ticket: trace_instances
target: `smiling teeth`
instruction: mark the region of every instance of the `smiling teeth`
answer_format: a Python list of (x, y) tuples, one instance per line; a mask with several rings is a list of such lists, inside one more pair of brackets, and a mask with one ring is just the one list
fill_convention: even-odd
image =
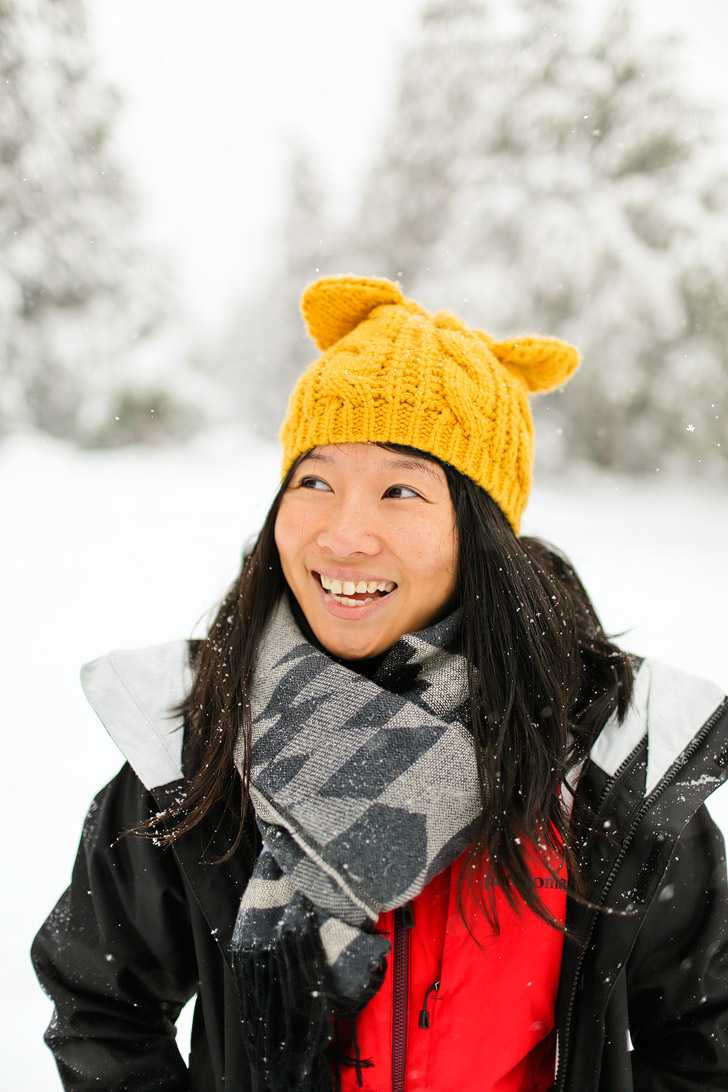
[(349, 581), (343, 581), (320, 574), (320, 581), (323, 588), (336, 596), (351, 596), (355, 594), (372, 594), (377, 591), (385, 593), (391, 592), (397, 585), (391, 581), (365, 581), (361, 580), (357, 582)]

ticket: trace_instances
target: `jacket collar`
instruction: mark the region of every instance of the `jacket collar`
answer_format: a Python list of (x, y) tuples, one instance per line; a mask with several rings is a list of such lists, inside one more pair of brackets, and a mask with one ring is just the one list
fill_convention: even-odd
[[(138, 651), (115, 651), (83, 667), (81, 677), (83, 689), (94, 710), (146, 788), (151, 790), (182, 778), (182, 719), (171, 710), (182, 701), (193, 681), (188, 642), (181, 640)], [(636, 673), (633, 701), (622, 725), (612, 716), (592, 747), (590, 759), (611, 778), (643, 741), (647, 740), (647, 768), (645, 792), (650, 793), (725, 699), (720, 689), (710, 682), (683, 673), (654, 660), (643, 660)]]

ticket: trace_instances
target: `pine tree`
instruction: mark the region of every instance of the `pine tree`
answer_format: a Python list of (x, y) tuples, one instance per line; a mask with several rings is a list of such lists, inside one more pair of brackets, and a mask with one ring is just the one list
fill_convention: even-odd
[(225, 335), (220, 356), (220, 371), (227, 388), (233, 392), (237, 410), (262, 435), (274, 437), (284, 415), (289, 394), (297, 378), (317, 353), (304, 328), (299, 306), (304, 286), (329, 270), (333, 255), (333, 235), (325, 214), (325, 191), (309, 154), (303, 146), (294, 146), (290, 152), (284, 181), (286, 201), (279, 231), (278, 257), (260, 289), (244, 301)]
[(116, 107), (115, 95), (95, 76), (81, 0), (0, 0), (0, 74), (4, 90), (0, 119), (0, 242), (4, 254), (0, 287), (0, 427), (31, 426), (86, 444), (117, 444), (189, 429), (199, 418), (198, 402), (205, 387), (191, 360), (182, 325), (176, 323), (162, 262), (148, 260), (135, 237), (136, 208), (110, 151), (110, 129)]
[(726, 468), (726, 425), (719, 408), (728, 394), (725, 286), (728, 275), (728, 196), (723, 172), (716, 164), (709, 117), (676, 88), (677, 58), (670, 43), (640, 40), (626, 4), (617, 2), (596, 32), (587, 28), (571, 0), (503, 0), (496, 10), (474, 0), (455, 0), (426, 7), (419, 36), (404, 61), (400, 96), (382, 154), (366, 187), (361, 215), (362, 237), (375, 240), (371, 253), (382, 271), (402, 273), (405, 289), (432, 306), (449, 306), (501, 335), (535, 327), (576, 341), (586, 363), (563, 394), (542, 403), (540, 413), (565, 440), (563, 457), (576, 455), (628, 471), (670, 466)]
[(478, 97), (484, 86), (482, 65), (488, 52), (492, 31), (486, 8), (477, 0), (438, 0), (424, 7), (419, 37), (403, 58), (391, 124), (385, 132), (382, 148), (364, 188), (359, 209), (343, 246), (351, 267), (382, 276), (401, 277), (408, 288), (419, 281), (450, 224), (452, 195), (459, 188), (461, 172), (474, 153), (472, 135), (488, 128), (488, 114), (480, 109)]

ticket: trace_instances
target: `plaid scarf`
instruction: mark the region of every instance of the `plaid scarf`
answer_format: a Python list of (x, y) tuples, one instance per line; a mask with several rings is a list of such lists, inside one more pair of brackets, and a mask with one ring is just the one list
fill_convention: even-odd
[[(372, 930), (381, 912), (406, 904), (470, 844), (481, 806), (472, 738), (467, 729), (467, 682), (465, 661), (458, 651), (458, 613), (419, 633), (402, 636), (369, 679), (325, 654), (303, 637), (284, 595), (274, 610), (260, 648), (251, 694), (252, 734), (251, 797), (264, 845), (240, 904), (232, 945), (250, 1055), (261, 1090), (276, 1092), (320, 1092), (331, 1085), (326, 1050), (331, 1040), (334, 1015), (350, 1019), (359, 1012), (382, 984), (390, 942)], [(237, 741), (236, 766), (242, 770), (244, 743)]]

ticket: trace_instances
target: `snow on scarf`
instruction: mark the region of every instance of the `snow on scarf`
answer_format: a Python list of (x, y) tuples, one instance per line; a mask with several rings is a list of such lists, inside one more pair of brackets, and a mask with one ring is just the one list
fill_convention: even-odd
[[(471, 843), (480, 805), (473, 741), (465, 725), (468, 692), (465, 661), (457, 651), (458, 613), (419, 633), (403, 636), (386, 655), (371, 679), (330, 658), (302, 636), (285, 597), (276, 605), (262, 642), (251, 692), (252, 734), (251, 797), (264, 845), (241, 901), (232, 944), (251, 1061), (261, 1089), (273, 1092), (320, 1092), (331, 1085), (326, 1051), (332, 1036), (332, 1015), (354, 1016), (381, 986), (390, 943), (372, 930), (381, 912), (406, 904)], [(235, 764), (242, 769), (244, 743), (238, 740)]]

